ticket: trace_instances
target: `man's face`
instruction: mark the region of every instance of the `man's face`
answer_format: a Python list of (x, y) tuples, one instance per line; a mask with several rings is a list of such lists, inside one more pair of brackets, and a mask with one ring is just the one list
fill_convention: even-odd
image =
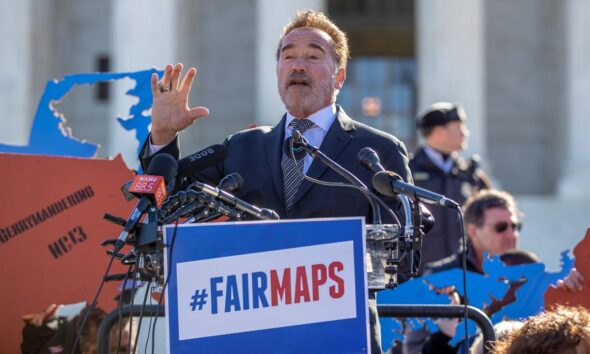
[(514, 225), (518, 223), (518, 218), (507, 209), (498, 207), (485, 210), (484, 215), (484, 221), (482, 226), (472, 225), (468, 225), (469, 234), (473, 247), (480, 253), (500, 254), (509, 250), (516, 248), (519, 234), (519, 231), (515, 229)]
[(464, 150), (467, 146), (467, 137), (469, 136), (469, 132), (465, 125), (462, 121), (452, 121), (443, 126), (442, 126), (445, 144), (447, 145), (447, 150), (451, 152)]
[(345, 75), (345, 68), (337, 70), (337, 65), (332, 46), (332, 40), (325, 32), (309, 28), (297, 28), (288, 33), (282, 40), (277, 67), (278, 85), (280, 96), (288, 111), (295, 117), (304, 118), (335, 102), (336, 96), (344, 81)]

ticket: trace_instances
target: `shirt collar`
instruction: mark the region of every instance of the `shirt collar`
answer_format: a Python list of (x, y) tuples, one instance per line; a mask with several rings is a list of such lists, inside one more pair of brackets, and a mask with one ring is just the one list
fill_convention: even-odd
[[(325, 132), (327, 132), (336, 118), (336, 104), (331, 104), (309, 116), (305, 119), (311, 120), (314, 124)], [(294, 118), (288, 111), (285, 124), (285, 136), (287, 137), (291, 136), (291, 128), (289, 128), (289, 125)]]
[(454, 159), (456, 159), (458, 153), (454, 152), (449, 156), (449, 158), (445, 160), (440, 152), (427, 145), (424, 145), (424, 150), (433, 163), (446, 173), (449, 173), (454, 163)]

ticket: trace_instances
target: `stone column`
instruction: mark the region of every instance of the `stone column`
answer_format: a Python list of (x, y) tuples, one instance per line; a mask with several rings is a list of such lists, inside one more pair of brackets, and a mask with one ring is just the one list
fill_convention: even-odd
[(567, 68), (566, 89), (567, 93), (566, 106), (567, 113), (565, 123), (567, 127), (566, 131), (563, 176), (559, 182), (559, 195), (567, 197), (590, 197), (590, 189), (587, 185), (590, 181), (590, 67), (590, 28), (587, 24), (587, 19), (590, 14), (590, 3), (584, 0), (569, 0), (565, 3), (567, 8), (566, 13)]
[[(177, 0), (127, 0), (113, 2), (113, 13), (111, 26), (112, 40), (112, 71), (123, 72), (144, 70), (153, 67), (164, 70), (165, 64), (177, 62)], [(137, 101), (124, 93), (132, 87), (132, 82), (121, 80), (114, 84), (113, 91), (111, 130), (109, 146), (105, 149), (111, 155), (119, 151), (123, 151), (123, 157), (131, 169), (137, 167), (136, 152), (138, 145), (133, 132), (126, 132), (113, 117), (118, 116), (125, 116), (128, 112), (130, 106)]]
[(257, 76), (256, 83), (257, 87), (256, 112), (256, 123), (259, 125), (274, 125), (286, 111), (278, 93), (276, 70), (276, 53), (279, 37), (282, 32), (282, 29), (296, 13), (299, 10), (315, 9), (325, 11), (325, 0), (278, 1), (272, 0), (257, 0), (257, 57), (256, 64)]
[(485, 124), (486, 120), (485, 103), (484, 23), (484, 5), (482, 0), (465, 1), (459, 0), (418, 0), (416, 5), (418, 86), (418, 112), (439, 100), (462, 103), (468, 116), (467, 126), (471, 132), (467, 154), (478, 153), (485, 159), (486, 149)]
[(0, 97), (0, 106), (3, 110), (0, 114), (0, 143), (20, 145), (27, 145), (31, 121), (36, 108), (36, 99), (31, 99), (30, 85), (31, 81), (31, 23), (32, 9), (30, 0), (21, 1), (0, 1), (0, 40), (4, 47), (0, 56), (0, 86), (2, 90)]

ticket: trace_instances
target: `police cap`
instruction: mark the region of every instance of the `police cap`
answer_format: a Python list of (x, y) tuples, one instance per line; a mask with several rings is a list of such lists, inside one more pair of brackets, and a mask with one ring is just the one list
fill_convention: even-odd
[(453, 121), (466, 121), (466, 116), (463, 107), (460, 105), (447, 102), (439, 102), (432, 105), (417, 118), (417, 126), (419, 129), (423, 129), (446, 124)]

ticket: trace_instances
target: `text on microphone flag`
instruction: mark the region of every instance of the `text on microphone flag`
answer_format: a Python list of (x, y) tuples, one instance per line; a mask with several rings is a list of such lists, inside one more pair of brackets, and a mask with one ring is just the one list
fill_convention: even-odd
[(158, 208), (160, 208), (165, 200), (167, 196), (167, 192), (164, 177), (160, 176), (144, 175), (136, 175), (128, 191), (140, 196), (145, 195), (150, 196), (155, 202)]

